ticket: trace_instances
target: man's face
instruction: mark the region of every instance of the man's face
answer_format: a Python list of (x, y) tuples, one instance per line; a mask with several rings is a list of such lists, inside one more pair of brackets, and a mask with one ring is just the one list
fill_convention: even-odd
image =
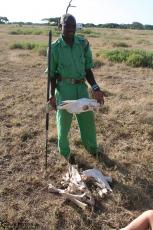
[(74, 36), (76, 29), (76, 23), (74, 19), (72, 18), (69, 19), (65, 22), (62, 23), (61, 31), (63, 36), (67, 38), (72, 38)]

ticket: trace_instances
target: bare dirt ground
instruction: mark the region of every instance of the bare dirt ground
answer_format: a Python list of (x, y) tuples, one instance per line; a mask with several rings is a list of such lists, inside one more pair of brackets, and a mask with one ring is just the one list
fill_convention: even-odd
[[(131, 68), (122, 64), (113, 64), (106, 61), (100, 68), (94, 69), (95, 76), (98, 82), (103, 88), (106, 94), (105, 105), (96, 116), (97, 138), (99, 144), (103, 150), (102, 161), (100, 162), (93, 158), (84, 149), (81, 143), (78, 129), (75, 119), (72, 126), (70, 138), (72, 151), (76, 154), (77, 159), (83, 168), (96, 167), (106, 175), (113, 177), (113, 193), (105, 197), (101, 200), (97, 200), (95, 209), (83, 211), (70, 202), (66, 201), (61, 197), (57, 196), (48, 192), (48, 185), (51, 181), (54, 185), (58, 185), (62, 175), (67, 169), (67, 165), (59, 155), (57, 151), (57, 137), (55, 121), (55, 113), (50, 113), (49, 147), (50, 153), (48, 159), (48, 168), (46, 172), (44, 168), (45, 144), (45, 117), (46, 89), (46, 78), (44, 73), (47, 63), (46, 58), (37, 54), (32, 51), (22, 50), (12, 50), (8, 47), (15, 41), (48, 41), (47, 36), (13, 35), (8, 34), (10, 27), (4, 26), (0, 26), (0, 128), (1, 132), (0, 141), (0, 164), (1, 168), (0, 181), (1, 185), (0, 190), (1, 194), (0, 199), (0, 229), (44, 229), (48, 230), (57, 229), (100, 229), (104, 230), (115, 229), (120, 229), (145, 210), (153, 208), (153, 70), (145, 68)], [(130, 41), (133, 46), (136, 39), (141, 37), (142, 31), (123, 31), (121, 36), (132, 37), (134, 42)], [(93, 48), (97, 50), (105, 44), (103, 40), (98, 38), (89, 40)], [(143, 31), (143, 39), (146, 38), (151, 42), (145, 43), (144, 47), (149, 50), (152, 45), (153, 35)], [(141, 44), (138, 46), (143, 46), (141, 38)]]

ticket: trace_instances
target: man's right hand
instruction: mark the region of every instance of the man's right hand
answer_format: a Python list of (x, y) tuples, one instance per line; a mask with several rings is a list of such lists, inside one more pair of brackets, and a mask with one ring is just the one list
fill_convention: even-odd
[(104, 93), (100, 90), (96, 90), (98, 91), (93, 91), (92, 94), (93, 94), (93, 98), (97, 100), (97, 102), (103, 105), (104, 103)]
[(49, 103), (53, 109), (53, 110), (57, 110), (56, 101), (56, 100), (55, 96), (51, 96), (49, 99)]

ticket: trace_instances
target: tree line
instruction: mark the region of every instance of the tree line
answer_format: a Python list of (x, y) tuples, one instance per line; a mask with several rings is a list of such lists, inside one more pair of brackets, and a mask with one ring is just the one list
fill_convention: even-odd
[[(122, 24), (112, 23), (98, 24), (96, 25), (92, 23), (82, 23), (82, 26), (86, 28), (92, 27), (99, 28), (106, 28), (123, 29), (129, 29), (146, 30), (153, 30), (153, 25), (148, 24), (144, 25), (142, 23), (138, 22), (134, 22), (130, 24)], [(59, 24), (60, 17), (56, 17), (52, 18), (45, 18), (41, 20), (45, 23), (41, 23), (42, 24), (44, 24), (56, 26)], [(9, 21), (7, 17), (4, 17), (0, 16), (0, 24), (4, 24), (9, 23)], [(14, 22), (10, 24), (18, 24), (22, 25), (26, 24), (30, 25), (34, 24), (31, 22)], [(40, 24), (40, 23), (33, 23), (35, 24)], [(45, 22), (46, 20), (46, 24)]]

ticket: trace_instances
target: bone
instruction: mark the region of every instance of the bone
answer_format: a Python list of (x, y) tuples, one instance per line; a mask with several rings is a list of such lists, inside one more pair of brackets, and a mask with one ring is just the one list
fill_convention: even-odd
[(110, 177), (105, 177), (99, 170), (95, 169), (90, 169), (83, 171), (82, 175), (88, 177), (86, 178), (90, 178), (90, 177), (94, 179), (96, 180), (94, 181), (98, 182), (97, 185), (103, 189), (104, 188), (105, 188), (110, 191), (112, 192), (112, 190), (107, 180), (109, 179), (110, 182)]
[(63, 110), (65, 110), (70, 113), (79, 114), (83, 112), (92, 111), (98, 111), (100, 107), (100, 104), (94, 99), (84, 98), (80, 98), (82, 99), (74, 100), (67, 100), (62, 102), (57, 108)]
[(76, 165), (69, 165), (70, 180), (70, 182), (78, 187), (80, 191), (81, 190), (82, 191), (86, 189), (86, 185), (85, 184), (82, 180), (81, 176), (78, 171), (78, 166)]
[(80, 195), (78, 195), (67, 193), (67, 190), (62, 189), (58, 189), (51, 184), (49, 184), (49, 189), (52, 193), (53, 192), (64, 195), (66, 197), (67, 197), (71, 198), (69, 197), (81, 200), (82, 198), (86, 196), (86, 194), (84, 193)]
[(102, 174), (99, 170), (95, 169), (89, 169), (84, 171), (80, 174), (78, 170), (78, 166), (76, 165), (69, 165), (69, 171), (63, 179), (67, 180), (64, 182), (63, 180), (62, 184), (66, 183), (65, 184), (67, 187), (64, 189), (59, 189), (54, 186), (51, 184), (49, 184), (49, 191), (55, 193), (57, 193), (61, 195), (66, 199), (70, 200), (78, 206), (84, 210), (89, 204), (92, 207), (94, 207), (95, 203), (94, 197), (93, 197), (91, 192), (88, 188), (85, 182), (85, 181), (89, 180), (93, 182), (97, 187), (97, 191), (100, 197), (101, 197), (109, 191), (113, 191), (107, 181), (111, 181), (111, 177), (107, 177)]
[(71, 199), (72, 203), (73, 202), (78, 206), (84, 210), (87, 208), (87, 204), (84, 203), (76, 199)]
[(100, 197), (102, 198), (104, 194), (108, 194), (106, 193), (108, 192), (106, 188), (102, 189), (98, 189), (97, 191)]
[(82, 202), (81, 199), (85, 197), (86, 195), (85, 193), (80, 195), (76, 195), (68, 193), (64, 190), (60, 189), (58, 189), (51, 184), (49, 184), (49, 191), (55, 193), (57, 193), (63, 195), (66, 199), (70, 200), (76, 204), (78, 206), (83, 209), (85, 209), (87, 206), (87, 204)]

